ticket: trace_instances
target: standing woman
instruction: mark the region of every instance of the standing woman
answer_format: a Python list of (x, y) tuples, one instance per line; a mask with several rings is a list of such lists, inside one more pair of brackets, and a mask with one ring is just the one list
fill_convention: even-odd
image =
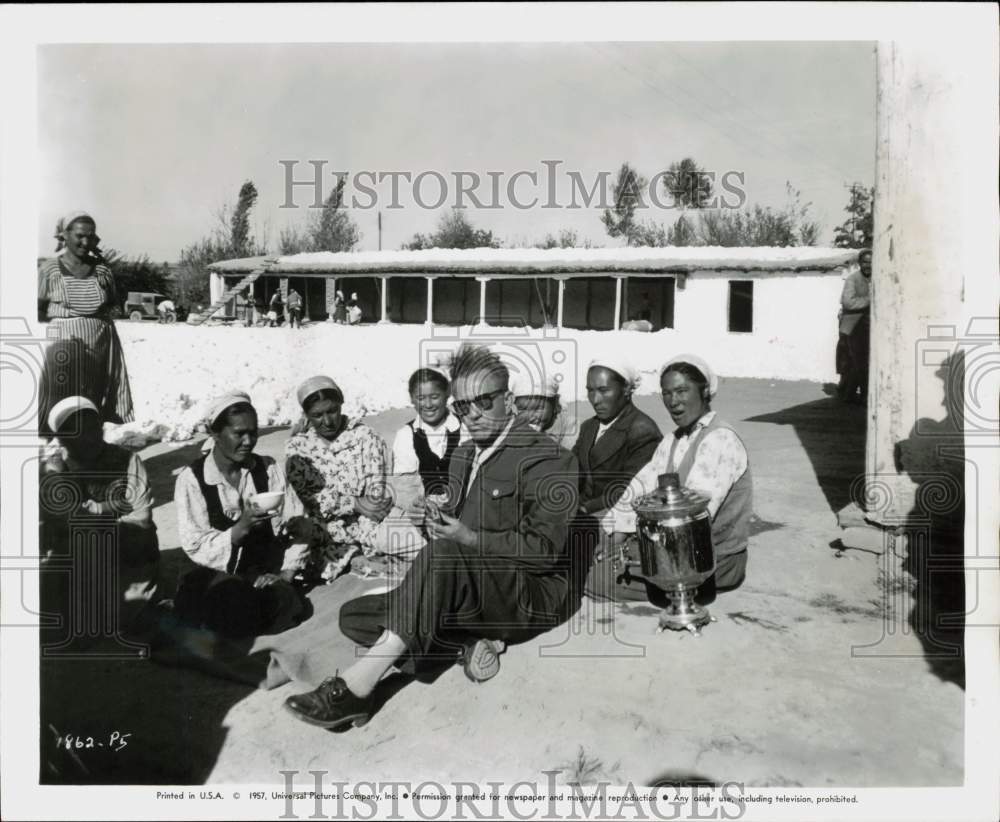
[(124, 423), (133, 420), (133, 405), (124, 355), (110, 312), (119, 305), (112, 272), (104, 263), (100, 252), (95, 220), (84, 212), (73, 212), (59, 221), (56, 228), (57, 256), (43, 262), (39, 274), (38, 310), (40, 322), (51, 322), (56, 331), (55, 340), (48, 348), (41, 383), (39, 407), (39, 429), (47, 437), (53, 436), (47, 425), (48, 411), (63, 398), (82, 395), (94, 404), (102, 422)]
[(297, 389), (297, 398), (303, 411), (306, 425), (304, 430), (291, 436), (286, 444), (286, 473), (288, 481), (298, 494), (308, 516), (323, 525), (331, 539), (324, 549), (326, 562), (325, 577), (329, 579), (339, 574), (359, 549), (367, 556), (374, 554), (376, 529), (391, 508), (391, 496), (385, 493), (385, 461), (383, 441), (370, 427), (342, 413), (343, 393), (331, 377), (317, 376), (304, 381)]

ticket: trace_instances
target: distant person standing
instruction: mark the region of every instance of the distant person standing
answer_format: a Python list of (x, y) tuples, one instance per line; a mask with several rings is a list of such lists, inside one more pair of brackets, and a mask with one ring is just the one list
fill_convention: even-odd
[(283, 316), (284, 305), (280, 290), (276, 290), (269, 302), (269, 309), (268, 313), (269, 327), (276, 327), (280, 322)]
[(350, 299), (347, 303), (347, 320), (348, 324), (360, 324), (363, 314), (362, 310), (359, 304), (357, 292), (353, 292)]
[(74, 212), (59, 220), (56, 227), (57, 256), (43, 262), (39, 270), (38, 320), (52, 324), (55, 339), (46, 351), (39, 396), (39, 429), (42, 434), (51, 437), (52, 433), (48, 428), (48, 413), (55, 404), (68, 397), (81, 396), (93, 403), (102, 422), (124, 423), (133, 420), (133, 405), (123, 350), (112, 319), (112, 310), (120, 306), (112, 272), (105, 264), (100, 252), (95, 220), (85, 212)]
[(872, 251), (864, 248), (858, 255), (859, 269), (851, 272), (845, 280), (842, 292), (839, 332), (847, 353), (846, 370), (839, 393), (842, 400), (863, 405), (867, 400), (869, 353), (870, 315), (871, 294), (870, 286)]
[(347, 320), (346, 303), (343, 292), (338, 290), (335, 295), (333, 317), (334, 322), (340, 324), (345, 324)]
[(288, 311), (290, 327), (295, 328), (296, 327), (301, 328), (302, 302), (302, 298), (295, 289), (289, 289), (286, 303)]

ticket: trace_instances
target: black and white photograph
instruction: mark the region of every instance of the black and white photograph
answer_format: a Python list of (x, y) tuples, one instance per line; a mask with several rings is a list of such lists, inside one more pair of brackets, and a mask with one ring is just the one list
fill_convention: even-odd
[(1, 6), (0, 259), (3, 815), (5, 819), (996, 819), (1000, 770), (1000, 582), (997, 499), (1000, 366), (998, 8), (988, 4), (418, 4)]

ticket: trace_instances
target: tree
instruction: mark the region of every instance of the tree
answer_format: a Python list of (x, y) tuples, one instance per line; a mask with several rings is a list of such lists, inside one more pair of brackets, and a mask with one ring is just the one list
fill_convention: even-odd
[(635, 216), (636, 208), (645, 208), (642, 198), (642, 191), (648, 182), (626, 162), (621, 165), (616, 182), (613, 186), (614, 208), (605, 209), (602, 218), (608, 234), (613, 238), (624, 237), (628, 246), (639, 245), (638, 240), (644, 237)]
[(688, 208), (702, 209), (706, 207), (711, 199), (713, 192), (712, 181), (703, 169), (699, 167), (693, 158), (687, 157), (678, 162), (672, 163), (663, 178), (663, 186), (673, 199), (673, 205), (681, 209)]
[(164, 263), (157, 264), (152, 262), (147, 255), (130, 258), (113, 249), (107, 249), (101, 253), (105, 263), (112, 271), (119, 297), (124, 300), (130, 291), (161, 293), (168, 296), (173, 296), (173, 289), (168, 279), (169, 267)]
[(209, 303), (210, 293), (208, 265), (233, 257), (228, 252), (228, 245), (217, 236), (208, 236), (182, 250), (176, 280), (177, 299), (180, 304), (189, 307), (198, 304), (205, 305)]
[(700, 212), (697, 233), (700, 244), (726, 247), (757, 246), (785, 247), (790, 246), (814, 245), (818, 237), (818, 224), (809, 218), (811, 203), (802, 204), (800, 192), (786, 182), (788, 201), (781, 210), (756, 204), (749, 208), (740, 210), (714, 209)]
[(208, 302), (210, 294), (208, 264), (228, 259), (262, 255), (267, 253), (266, 245), (260, 243), (250, 234), (250, 215), (258, 195), (255, 185), (249, 179), (241, 186), (236, 203), (232, 211), (225, 205), (216, 214), (216, 225), (208, 235), (183, 249), (175, 282), (176, 299), (183, 305), (204, 304)]
[(873, 240), (873, 210), (874, 188), (867, 188), (860, 183), (855, 182), (849, 186), (849, 199), (845, 209), (849, 217), (843, 224), (835, 228), (834, 246), (844, 248), (870, 248)]
[(280, 231), (277, 250), (280, 255), (289, 255), (311, 251), (311, 241), (307, 233), (294, 226), (288, 226)]
[(258, 197), (258, 192), (253, 182), (248, 180), (243, 183), (239, 192), (238, 199), (231, 218), (231, 227), (230, 238), (231, 250), (234, 257), (247, 257), (258, 253), (255, 241), (250, 234), (249, 215)]
[(677, 220), (671, 228), (668, 235), (668, 245), (678, 247), (685, 247), (697, 244), (697, 235), (694, 225), (682, 214)]
[(403, 245), (403, 250), (417, 250), (435, 248), (459, 248), (463, 249), (482, 248), (499, 248), (501, 244), (491, 231), (476, 229), (466, 216), (464, 210), (454, 209), (450, 213), (444, 214), (440, 219), (436, 231), (430, 235), (416, 234), (410, 242)]
[(561, 229), (557, 237), (549, 233), (541, 243), (536, 244), (536, 247), (544, 249), (561, 248), (591, 248), (592, 244), (587, 240), (580, 242), (576, 231), (572, 229)]
[(663, 226), (652, 221), (643, 221), (633, 226), (630, 245), (641, 247), (663, 247), (671, 245), (668, 232)]
[(313, 216), (308, 231), (311, 251), (328, 251), (335, 252), (352, 250), (360, 240), (361, 235), (356, 225), (343, 208), (343, 195), (346, 178), (342, 176), (318, 213)]

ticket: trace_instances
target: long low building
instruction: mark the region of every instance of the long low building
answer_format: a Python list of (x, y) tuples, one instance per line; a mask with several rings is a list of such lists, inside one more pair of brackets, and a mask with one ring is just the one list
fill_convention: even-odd
[(616, 331), (628, 320), (648, 319), (654, 330), (698, 331), (697, 337), (737, 334), (804, 342), (820, 328), (835, 326), (842, 277), (858, 253), (854, 250), (809, 247), (763, 248), (660, 248), (540, 249), (433, 249), (416, 251), (326, 252), (230, 260), (210, 265), (213, 309), (221, 316), (235, 316), (249, 289), (257, 306), (266, 305), (275, 291), (295, 288), (304, 299), (304, 315), (311, 320), (330, 319), (335, 293), (356, 294), (366, 322), (448, 325), (532, 326)]

